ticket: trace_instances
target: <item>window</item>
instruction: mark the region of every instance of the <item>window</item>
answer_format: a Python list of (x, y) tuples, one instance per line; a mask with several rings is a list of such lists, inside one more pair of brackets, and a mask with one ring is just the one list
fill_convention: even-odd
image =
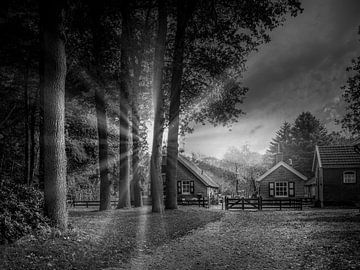
[(190, 194), (190, 181), (182, 181), (182, 194)]
[(287, 197), (288, 195), (288, 183), (286, 182), (276, 182), (275, 185), (275, 197)]
[(289, 182), (288, 184), (289, 190), (288, 188), (289, 196), (290, 197), (294, 197), (295, 195), (295, 183), (293, 182)]
[(343, 176), (343, 183), (347, 184), (352, 183), (356, 183), (356, 175), (355, 171), (344, 171)]
[(274, 197), (274, 182), (270, 182), (269, 185), (269, 195), (270, 197)]

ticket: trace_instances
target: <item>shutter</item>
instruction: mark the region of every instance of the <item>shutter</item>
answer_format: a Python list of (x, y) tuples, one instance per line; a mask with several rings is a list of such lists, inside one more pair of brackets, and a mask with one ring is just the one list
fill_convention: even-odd
[(274, 182), (269, 182), (269, 197), (274, 197), (274, 190), (275, 190), (274, 186)]
[(293, 182), (289, 182), (289, 197), (294, 197), (295, 195), (295, 183)]
[(177, 181), (177, 193), (180, 194), (182, 193), (182, 182), (181, 181)]
[(194, 181), (190, 181), (190, 193), (193, 194), (194, 194)]

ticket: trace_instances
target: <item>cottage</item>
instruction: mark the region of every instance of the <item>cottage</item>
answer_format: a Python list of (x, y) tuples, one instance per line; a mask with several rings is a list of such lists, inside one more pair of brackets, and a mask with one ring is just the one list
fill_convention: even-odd
[(356, 150), (356, 144), (354, 145), (322, 146), (316, 146), (313, 162), (313, 171), (315, 174), (315, 198), (320, 202), (321, 208), (325, 205), (344, 204), (351, 204), (360, 201), (360, 154)]
[(262, 175), (256, 179), (259, 194), (263, 199), (276, 198), (300, 198), (304, 197), (304, 185), (307, 177), (302, 174), (295, 169), (291, 166), (283, 161), (280, 161)]
[[(187, 158), (181, 155), (178, 156), (177, 177), (177, 189), (178, 199), (184, 198), (188, 199), (197, 198), (198, 196), (207, 197), (209, 198), (218, 194), (219, 185), (213, 180), (202, 170), (193, 162)], [(163, 162), (162, 174), (165, 180), (165, 165)], [(164, 162), (167, 159), (163, 158)]]

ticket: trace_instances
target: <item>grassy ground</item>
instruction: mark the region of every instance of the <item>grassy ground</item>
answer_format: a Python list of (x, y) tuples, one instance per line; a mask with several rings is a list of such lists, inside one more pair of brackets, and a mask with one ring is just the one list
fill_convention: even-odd
[(34, 237), (26, 237), (14, 244), (0, 247), (0, 269), (100, 269), (108, 267), (120, 267), (127, 268), (132, 257), (136, 257), (140, 254), (149, 254), (161, 245), (189, 233), (193, 230), (220, 219), (223, 214), (207, 211), (200, 208), (190, 208), (168, 211), (163, 215), (151, 213), (149, 206), (140, 209), (118, 210), (99, 212), (86, 209), (70, 211), (70, 222), (74, 228), (71, 232), (61, 235), (55, 231), (50, 234)]
[(360, 269), (360, 215), (358, 210), (344, 210), (337, 210), (285, 211), (239, 212), (228, 212), (221, 221), (209, 224), (207, 227), (181, 239), (164, 245), (156, 250), (149, 261), (139, 269), (149, 269), (332, 269)]
[(66, 235), (35, 238), (27, 237), (12, 245), (0, 247), (0, 269), (163, 269), (360, 269), (360, 215), (358, 211), (342, 209), (333, 210), (288, 211), (236, 212), (210, 211), (205, 209), (184, 207), (174, 211), (168, 211), (165, 215), (151, 214), (148, 209), (134, 210), (114, 210), (101, 213), (89, 211), (74, 211), (70, 213), (70, 220), (74, 227), (73, 232)]

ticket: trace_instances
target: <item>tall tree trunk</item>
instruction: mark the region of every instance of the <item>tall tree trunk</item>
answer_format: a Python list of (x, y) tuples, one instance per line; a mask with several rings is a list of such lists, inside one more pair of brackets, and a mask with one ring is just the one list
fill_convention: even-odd
[(36, 116), (38, 109), (39, 92), (37, 89), (34, 100), (32, 104), (31, 116), (30, 125), (30, 138), (31, 142), (30, 155), (30, 183), (33, 183), (35, 169), (36, 167), (36, 151), (37, 147), (36, 128), (36, 121), (37, 117)]
[(121, 11), (122, 17), (122, 32), (121, 57), (120, 85), (120, 115), (119, 119), (120, 125), (120, 161), (119, 184), (119, 199), (117, 208), (127, 208), (131, 207), (130, 192), (130, 147), (129, 143), (130, 139), (130, 112), (131, 114), (130, 105), (130, 84), (129, 63), (130, 29), (131, 25), (129, 21), (130, 20), (129, 11), (129, 1), (124, 1)]
[(132, 163), (132, 167), (134, 190), (134, 206), (136, 207), (140, 207), (143, 205), (142, 201), (141, 182), (139, 170), (140, 159), (139, 155), (140, 155), (141, 146), (139, 134), (139, 117), (137, 109), (137, 105), (135, 96), (135, 94), (133, 98), (132, 115), (132, 132), (133, 144)]
[(64, 127), (65, 113), (65, 89), (66, 67), (66, 58), (64, 38), (64, 1), (50, 1), (42, 0), (40, 3), (40, 15), (41, 13), (40, 25), (42, 34), (41, 38), (44, 63), (42, 88), (44, 100), (43, 106), (44, 110), (44, 184), (45, 214), (49, 217), (53, 224), (63, 231), (67, 228), (66, 189), (66, 164), (65, 141)]
[(109, 178), (108, 151), (108, 135), (106, 109), (105, 94), (104, 82), (102, 78), (102, 72), (100, 69), (101, 64), (103, 61), (104, 42), (105, 38), (104, 36), (105, 30), (102, 25), (102, 16), (104, 11), (103, 2), (95, 1), (92, 6), (92, 17), (93, 25), (92, 29), (93, 43), (93, 49), (94, 61), (92, 65), (96, 71), (97, 78), (98, 82), (95, 87), (95, 99), (97, 123), (98, 139), (98, 150), (99, 148), (98, 156), (100, 176), (100, 202), (99, 211), (111, 209), (111, 182)]
[(143, 206), (142, 195), (141, 181), (140, 170), (139, 166), (140, 164), (141, 140), (139, 131), (140, 125), (140, 117), (138, 108), (139, 104), (138, 98), (140, 94), (140, 84), (142, 68), (143, 56), (145, 52), (149, 45), (146, 45), (150, 43), (149, 36), (150, 31), (149, 20), (151, 10), (150, 6), (147, 11), (146, 18), (143, 27), (143, 35), (141, 40), (145, 46), (142, 47), (142, 49), (137, 51), (137, 55), (133, 53), (131, 58), (134, 72), (133, 86), (132, 97), (132, 144), (133, 148), (132, 155), (132, 171), (133, 175), (132, 179), (133, 183), (133, 198), (135, 207), (139, 207)]
[(178, 147), (179, 119), (181, 95), (181, 87), (183, 71), (184, 48), (185, 42), (185, 32), (187, 24), (195, 7), (196, 0), (189, 0), (185, 1), (177, 0), (177, 25), (175, 39), (172, 73), (170, 92), (169, 125), (167, 144), (166, 179), (166, 194), (165, 209), (177, 209), (177, 184), (176, 179), (177, 169)]
[(29, 65), (27, 59), (26, 62), (24, 77), (24, 89), (25, 121), (25, 131), (25, 157), (24, 178), (24, 183), (28, 185), (30, 185), (31, 172), (30, 167), (30, 155), (31, 147), (30, 120), (30, 104), (29, 83)]
[(108, 160), (108, 151), (107, 128), (106, 108), (105, 101), (105, 90), (101, 87), (96, 87), (95, 94), (96, 111), (97, 121), (98, 138), (99, 154), (99, 159), (100, 181), (100, 211), (105, 210), (111, 209), (111, 198), (110, 194), (111, 188), (111, 182), (109, 181)]
[[(44, 107), (43, 107), (45, 102), (44, 99), (44, 90), (43, 92), (44, 84), (44, 53), (40, 53), (39, 68), (39, 98), (38, 102), (39, 110), (39, 120), (38, 124), (39, 134), (39, 145), (38, 166), (38, 183), (39, 189), (43, 191), (44, 189)], [(42, 37), (42, 29), (40, 26), (40, 34)]]
[(155, 48), (153, 75), (153, 96), (154, 116), (153, 135), (152, 150), (150, 164), (151, 190), (152, 202), (152, 212), (163, 213), (163, 185), (161, 175), (161, 166), (162, 144), (164, 120), (163, 103), (163, 97), (162, 86), (163, 78), (164, 60), (166, 40), (167, 30), (167, 12), (164, 0), (158, 0), (158, 27)]

